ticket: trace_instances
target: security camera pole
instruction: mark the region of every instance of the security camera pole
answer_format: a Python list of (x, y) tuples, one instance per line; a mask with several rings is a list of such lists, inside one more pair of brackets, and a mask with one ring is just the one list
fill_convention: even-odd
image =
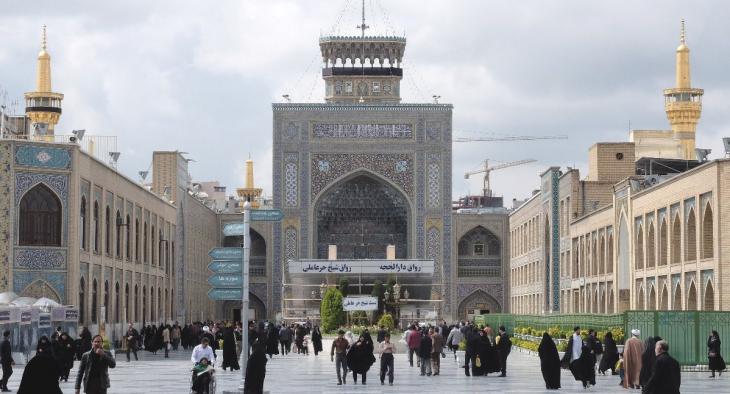
[(241, 312), (242, 330), (241, 363), (240, 361), (242, 377), (239, 389), (243, 392), (245, 383), (245, 376), (246, 372), (249, 348), (248, 333), (249, 276), (250, 252), (250, 223), (251, 205), (249, 201), (246, 201), (243, 206), (244, 210), (243, 215), (243, 232), (242, 275), (242, 305)]

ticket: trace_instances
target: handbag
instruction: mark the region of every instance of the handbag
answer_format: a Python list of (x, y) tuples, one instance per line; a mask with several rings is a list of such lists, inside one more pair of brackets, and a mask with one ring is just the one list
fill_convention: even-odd
[(479, 356), (476, 356), (475, 362), (475, 366), (478, 368), (482, 367), (481, 366), (481, 361)]

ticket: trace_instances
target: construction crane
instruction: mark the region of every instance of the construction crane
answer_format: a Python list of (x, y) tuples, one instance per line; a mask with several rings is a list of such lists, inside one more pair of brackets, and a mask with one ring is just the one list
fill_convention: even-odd
[(501, 136), (495, 135), (496, 136), (472, 137), (459, 137), (453, 138), (452, 142), (483, 142), (487, 141), (489, 142), (512, 141), (521, 141), (544, 140), (551, 140), (555, 139), (562, 140), (568, 139), (567, 135), (534, 136), (506, 135)]
[(537, 161), (534, 159), (527, 159), (505, 163), (490, 167), (489, 168), (488, 159), (485, 159), (483, 163), (483, 168), (465, 173), (465, 179), (469, 179), (470, 176), (482, 173), (484, 173), (483, 183), (484, 181), (483, 192), (485, 198), (492, 197), (492, 192), (490, 188), (490, 175), (491, 171), (497, 170), (529, 163)]

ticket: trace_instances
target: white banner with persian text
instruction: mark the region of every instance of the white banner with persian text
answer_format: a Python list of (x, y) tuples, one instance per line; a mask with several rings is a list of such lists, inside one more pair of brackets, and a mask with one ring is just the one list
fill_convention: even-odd
[(325, 260), (302, 260), (298, 261), (289, 261), (289, 274), (401, 274), (405, 275), (410, 274), (427, 274), (432, 275), (434, 271), (434, 260)]
[(362, 297), (345, 297), (343, 300), (343, 311), (372, 311), (378, 309), (378, 301), (376, 297), (364, 296)]

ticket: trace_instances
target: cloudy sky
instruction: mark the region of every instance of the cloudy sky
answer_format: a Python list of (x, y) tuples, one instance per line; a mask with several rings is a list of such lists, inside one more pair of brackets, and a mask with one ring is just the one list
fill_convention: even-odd
[[(503, 162), (531, 158), (538, 162), (492, 173), (493, 188), (508, 201), (527, 196), (538, 184), (537, 174), (550, 165), (577, 166), (585, 176), (588, 147), (598, 141), (627, 141), (629, 129), (668, 129), (661, 90), (674, 84), (674, 51), (678, 44), (680, 19), (686, 18), (694, 86), (706, 89), (697, 145), (713, 149), (712, 158), (722, 155), (722, 136), (730, 136), (730, 27), (730, 6), (724, 1), (591, 1), (365, 0), (371, 32), (406, 34), (407, 40), (402, 87), (403, 102), (430, 102), (433, 94), (454, 105), (454, 136), (475, 136), (482, 132), (515, 135), (569, 135), (569, 140), (454, 144), (454, 196), (481, 191), (481, 179), (464, 180), (463, 173), (479, 166), (484, 159)], [(193, 179), (222, 181), (230, 190), (243, 184), (243, 164), (249, 153), (257, 163), (256, 178), (267, 194), (271, 194), (271, 104), (287, 92), (295, 102), (322, 102), (324, 93), (318, 48), (319, 34), (355, 34), (360, 12), (359, 0), (249, 0), (208, 2), (175, 0), (63, 1), (48, 0), (5, 3), (0, 15), (0, 86), (10, 101), (33, 89), (41, 25), (47, 24), (55, 90), (65, 94), (64, 111), (57, 134), (84, 127), (89, 134), (119, 136), (120, 169), (131, 177), (150, 166), (152, 150), (190, 151)]]

